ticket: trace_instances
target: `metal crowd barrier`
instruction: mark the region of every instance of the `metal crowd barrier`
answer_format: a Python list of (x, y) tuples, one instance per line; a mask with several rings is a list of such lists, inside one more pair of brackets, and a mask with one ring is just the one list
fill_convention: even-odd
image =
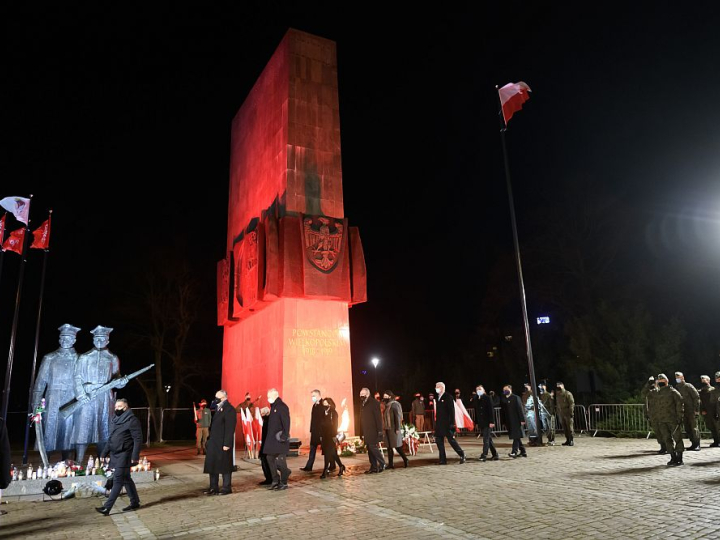
[(648, 438), (652, 429), (647, 419), (644, 404), (591, 404), (589, 407), (589, 426), (593, 432), (593, 437), (600, 431), (606, 431), (614, 433), (632, 433), (637, 434), (644, 433)]

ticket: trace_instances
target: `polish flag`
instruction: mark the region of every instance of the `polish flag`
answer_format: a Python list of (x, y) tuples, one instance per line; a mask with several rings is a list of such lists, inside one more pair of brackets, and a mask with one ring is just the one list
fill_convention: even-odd
[(3, 216), (0, 220), (0, 244), (1, 246), (4, 240), (5, 226), (6, 214), (3, 214)]
[(455, 402), (455, 418), (456, 426), (458, 430), (464, 428), (472, 430), (474, 427), (474, 423), (467, 410), (461, 400), (457, 399)]
[(0, 206), (13, 214), (18, 221), (28, 224), (30, 205), (30, 199), (21, 197), (11, 196), (13, 197), (6, 197), (0, 200)]
[(50, 217), (37, 229), (33, 233), (34, 238), (30, 247), (32, 248), (45, 250), (49, 249), (50, 227)]
[(255, 441), (258, 446), (261, 442), (262, 436), (262, 432), (263, 420), (260, 411), (260, 407), (255, 407), (255, 417), (253, 423), (253, 428)]
[(524, 82), (521, 81), (516, 83), (509, 83), (502, 87), (498, 90), (501, 104), (504, 121), (506, 126), (514, 113), (520, 111), (524, 102), (526, 102), (529, 98), (530, 87)]

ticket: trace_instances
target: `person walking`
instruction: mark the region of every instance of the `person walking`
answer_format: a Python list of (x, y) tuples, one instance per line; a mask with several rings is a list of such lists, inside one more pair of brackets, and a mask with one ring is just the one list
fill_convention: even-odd
[(483, 448), (482, 453), (478, 459), (483, 462), (487, 461), (488, 450), (492, 455), (491, 460), (496, 461), (499, 459), (498, 454), (492, 439), (492, 430), (495, 426), (494, 421), (494, 410), (491, 399), (487, 394), (483, 386), (479, 384), (476, 388), (476, 399), (472, 400), (475, 412), (475, 421), (483, 438)]
[(520, 397), (512, 393), (512, 385), (506, 385), (503, 389), (503, 395), (501, 402), (504, 408), (508, 432), (508, 436), (513, 442), (511, 453), (508, 455), (512, 458), (523, 457), (527, 457), (526, 450), (522, 443), (522, 439), (524, 435), (523, 430), (525, 423), (524, 411)]
[(261, 485), (272, 485), (272, 476), (267, 457), (264, 451), (264, 447), (267, 437), (268, 425), (267, 418), (270, 413), (270, 407), (261, 407), (260, 413), (263, 420), (263, 424), (261, 430), (261, 445), (259, 453), (262, 469), (264, 476), (264, 480), (258, 483)]
[(683, 456), (684, 446), (681, 434), (684, 415), (684, 401), (681, 394), (674, 388), (669, 386), (667, 375), (660, 373), (657, 378), (658, 392), (654, 402), (657, 414), (652, 415), (659, 429), (659, 437), (667, 450), (671, 451), (671, 459), (666, 465), (673, 467), (683, 465)]
[(411, 405), (411, 411), (413, 415), (414, 424), (418, 433), (424, 431), (425, 410), (425, 406), (423, 397), (420, 393), (416, 393), (413, 401)]
[(452, 397), (445, 392), (445, 384), (442, 382), (437, 382), (435, 386), (435, 390), (438, 395), (436, 403), (435, 439), (439, 452), (439, 465), (447, 465), (447, 458), (445, 449), (444, 440), (447, 439), (450, 445), (460, 457), (460, 464), (466, 463), (466, 455), (458, 443), (455, 438), (456, 425), (455, 414), (455, 403)]
[(698, 427), (698, 418), (700, 411), (700, 398), (697, 389), (690, 383), (686, 382), (683, 373), (678, 371), (675, 375), (676, 384), (675, 389), (680, 393), (683, 398), (684, 404), (683, 427), (685, 432), (691, 443), (687, 450), (694, 451), (700, 451), (700, 437)]
[(370, 392), (368, 388), (362, 388), (360, 392), (360, 397), (362, 401), (361, 420), (361, 425), (363, 433), (363, 437), (367, 450), (370, 463), (370, 469), (364, 474), (382, 473), (385, 467), (385, 461), (380, 451), (378, 446), (383, 437), (383, 424), (381, 415), (380, 404), (376, 399), (370, 397)]
[(565, 434), (566, 440), (562, 445), (567, 446), (574, 446), (574, 408), (575, 404), (573, 394), (566, 390), (563, 382), (556, 382), (555, 403), (557, 413), (560, 417), (561, 424)]
[(96, 507), (96, 511), (107, 517), (124, 487), (130, 499), (130, 505), (122, 509), (125, 512), (134, 510), (140, 507), (140, 502), (136, 487), (131, 475), (131, 467), (138, 464), (142, 442), (142, 430), (140, 422), (130, 409), (127, 399), (121, 398), (116, 400), (114, 406), (115, 416), (112, 417), (108, 441), (99, 457), (103, 459), (110, 454), (109, 468), (113, 469), (112, 487), (108, 499), (102, 507)]
[(545, 384), (538, 384), (538, 391), (540, 402), (540, 414), (542, 423), (542, 427), (544, 430), (548, 441), (548, 445), (553, 446), (555, 445), (554, 439), (555, 433), (554, 423), (555, 411), (555, 402), (551, 393), (547, 391)]
[(395, 398), (393, 391), (385, 390), (383, 400), (386, 405), (384, 413), (385, 418), (384, 427), (385, 437), (388, 454), (388, 469), (394, 469), (393, 459), (394, 457), (394, 451), (397, 451), (403, 461), (405, 469), (408, 465), (408, 459), (403, 450), (402, 424), (403, 412), (400, 404)]
[[(226, 495), (232, 492), (233, 447), (237, 422), (237, 410), (229, 403), (227, 392), (221, 389), (216, 392), (213, 404), (216, 411), (212, 418), (209, 435), (206, 445), (206, 455), (203, 472), (209, 475), (209, 488), (203, 492), (207, 495)], [(222, 489), (219, 489), (219, 477), (222, 473), (223, 483)]]
[(267, 393), (267, 399), (271, 406), (268, 418), (268, 435), (264, 447), (264, 451), (267, 457), (272, 477), (272, 483), (268, 489), (278, 491), (288, 489), (288, 479), (291, 473), (286, 462), (286, 457), (289, 451), (289, 444), (291, 421), (289, 409), (279, 396), (277, 389), (271, 388)]
[(321, 445), (322, 424), (324, 420), (324, 408), (322, 404), (321, 391), (316, 389), (311, 392), (311, 400), (313, 404), (311, 410), (310, 437), (310, 445), (308, 459), (305, 466), (300, 468), (300, 471), (311, 472), (316, 456), (317, 447)]
[(336, 463), (339, 468), (338, 476), (342, 476), (346, 468), (342, 463), (337, 452), (338, 416), (336, 409), (336, 404), (332, 398), (327, 397), (322, 400), (322, 405), (324, 409), (321, 427), (321, 445), (324, 458), (324, 467), (321, 479), (327, 478), (330, 470)]
[(206, 451), (206, 446), (213, 414), (207, 409), (207, 401), (203, 399), (199, 403), (200, 409), (195, 412), (196, 416), (195, 420), (196, 426), (196, 443), (197, 455), (205, 455)]
[(720, 446), (720, 438), (718, 417), (718, 393), (715, 387), (711, 385), (711, 381), (709, 375), (702, 375), (700, 387), (698, 391), (701, 403), (701, 414), (706, 425), (711, 433), (713, 441), (708, 447), (716, 447)]

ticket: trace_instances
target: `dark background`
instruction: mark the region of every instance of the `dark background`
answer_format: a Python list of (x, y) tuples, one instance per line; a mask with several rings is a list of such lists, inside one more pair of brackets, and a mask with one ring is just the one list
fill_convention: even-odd
[[(222, 2), (201, 4), (124, 3), (112, 6), (32, 6), (4, 13), (2, 108), (2, 196), (33, 194), (31, 229), (54, 210), (38, 357), (57, 348), (57, 327), (66, 322), (82, 327), (76, 347), (80, 353), (93, 347), (88, 331), (99, 324), (114, 327), (110, 345), (127, 372), (153, 361), (148, 348), (131, 336), (145, 314), (143, 278), (188, 263), (200, 299), (185, 356), (204, 371), (182, 393), (182, 406), (213, 393), (219, 383), (222, 331), (215, 323), (215, 270), (226, 243), (230, 122), (289, 26), (337, 41), (346, 216), (361, 232), (369, 274), (369, 303), (352, 307), (350, 315), (355, 386), (375, 386), (370, 358), (379, 356), (378, 382), (406, 398), (416, 391), (430, 392), (439, 379), (467, 394), (478, 381), (498, 391), (507, 381), (519, 386), (527, 379), (520, 307), (500, 143), (495, 86), (523, 79), (533, 89), (531, 99), (511, 121), (508, 141), (530, 316), (550, 315), (552, 324), (532, 327), (538, 378), (564, 381), (580, 400), (628, 399), (655, 370), (685, 370), (689, 380), (720, 369), (717, 325), (720, 258), (720, 139), (718, 7), (709, 2), (672, 10), (649, 3), (568, 7), (546, 2), (456, 3), (452, 9), (423, 10), (413, 5), (317, 3)], [(18, 329), (10, 411), (24, 409), (33, 356), (42, 253), (34, 250), (28, 255)], [(0, 351), (8, 351), (20, 257), (6, 252), (0, 287)], [(138, 406), (146, 397), (133, 383), (125, 391)]]

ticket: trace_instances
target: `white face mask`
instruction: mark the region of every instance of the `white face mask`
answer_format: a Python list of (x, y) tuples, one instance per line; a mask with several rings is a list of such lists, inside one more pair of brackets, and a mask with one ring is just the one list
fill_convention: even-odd
[(272, 398), (268, 397), (268, 401), (271, 405), (272, 404), (275, 402), (276, 398)]
[(682, 381), (682, 379), (678, 378), (674, 379), (676, 380), (676, 383), (681, 383)]
[(312, 402), (315, 403), (316, 403), (318, 398), (317, 397), (313, 395), (311, 398)]
[(438, 395), (441, 394), (441, 389), (439, 388), (435, 388), (435, 391)]
[(482, 396), (484, 393), (484, 391), (482, 390), (477, 390), (477, 394), (478, 396)]

